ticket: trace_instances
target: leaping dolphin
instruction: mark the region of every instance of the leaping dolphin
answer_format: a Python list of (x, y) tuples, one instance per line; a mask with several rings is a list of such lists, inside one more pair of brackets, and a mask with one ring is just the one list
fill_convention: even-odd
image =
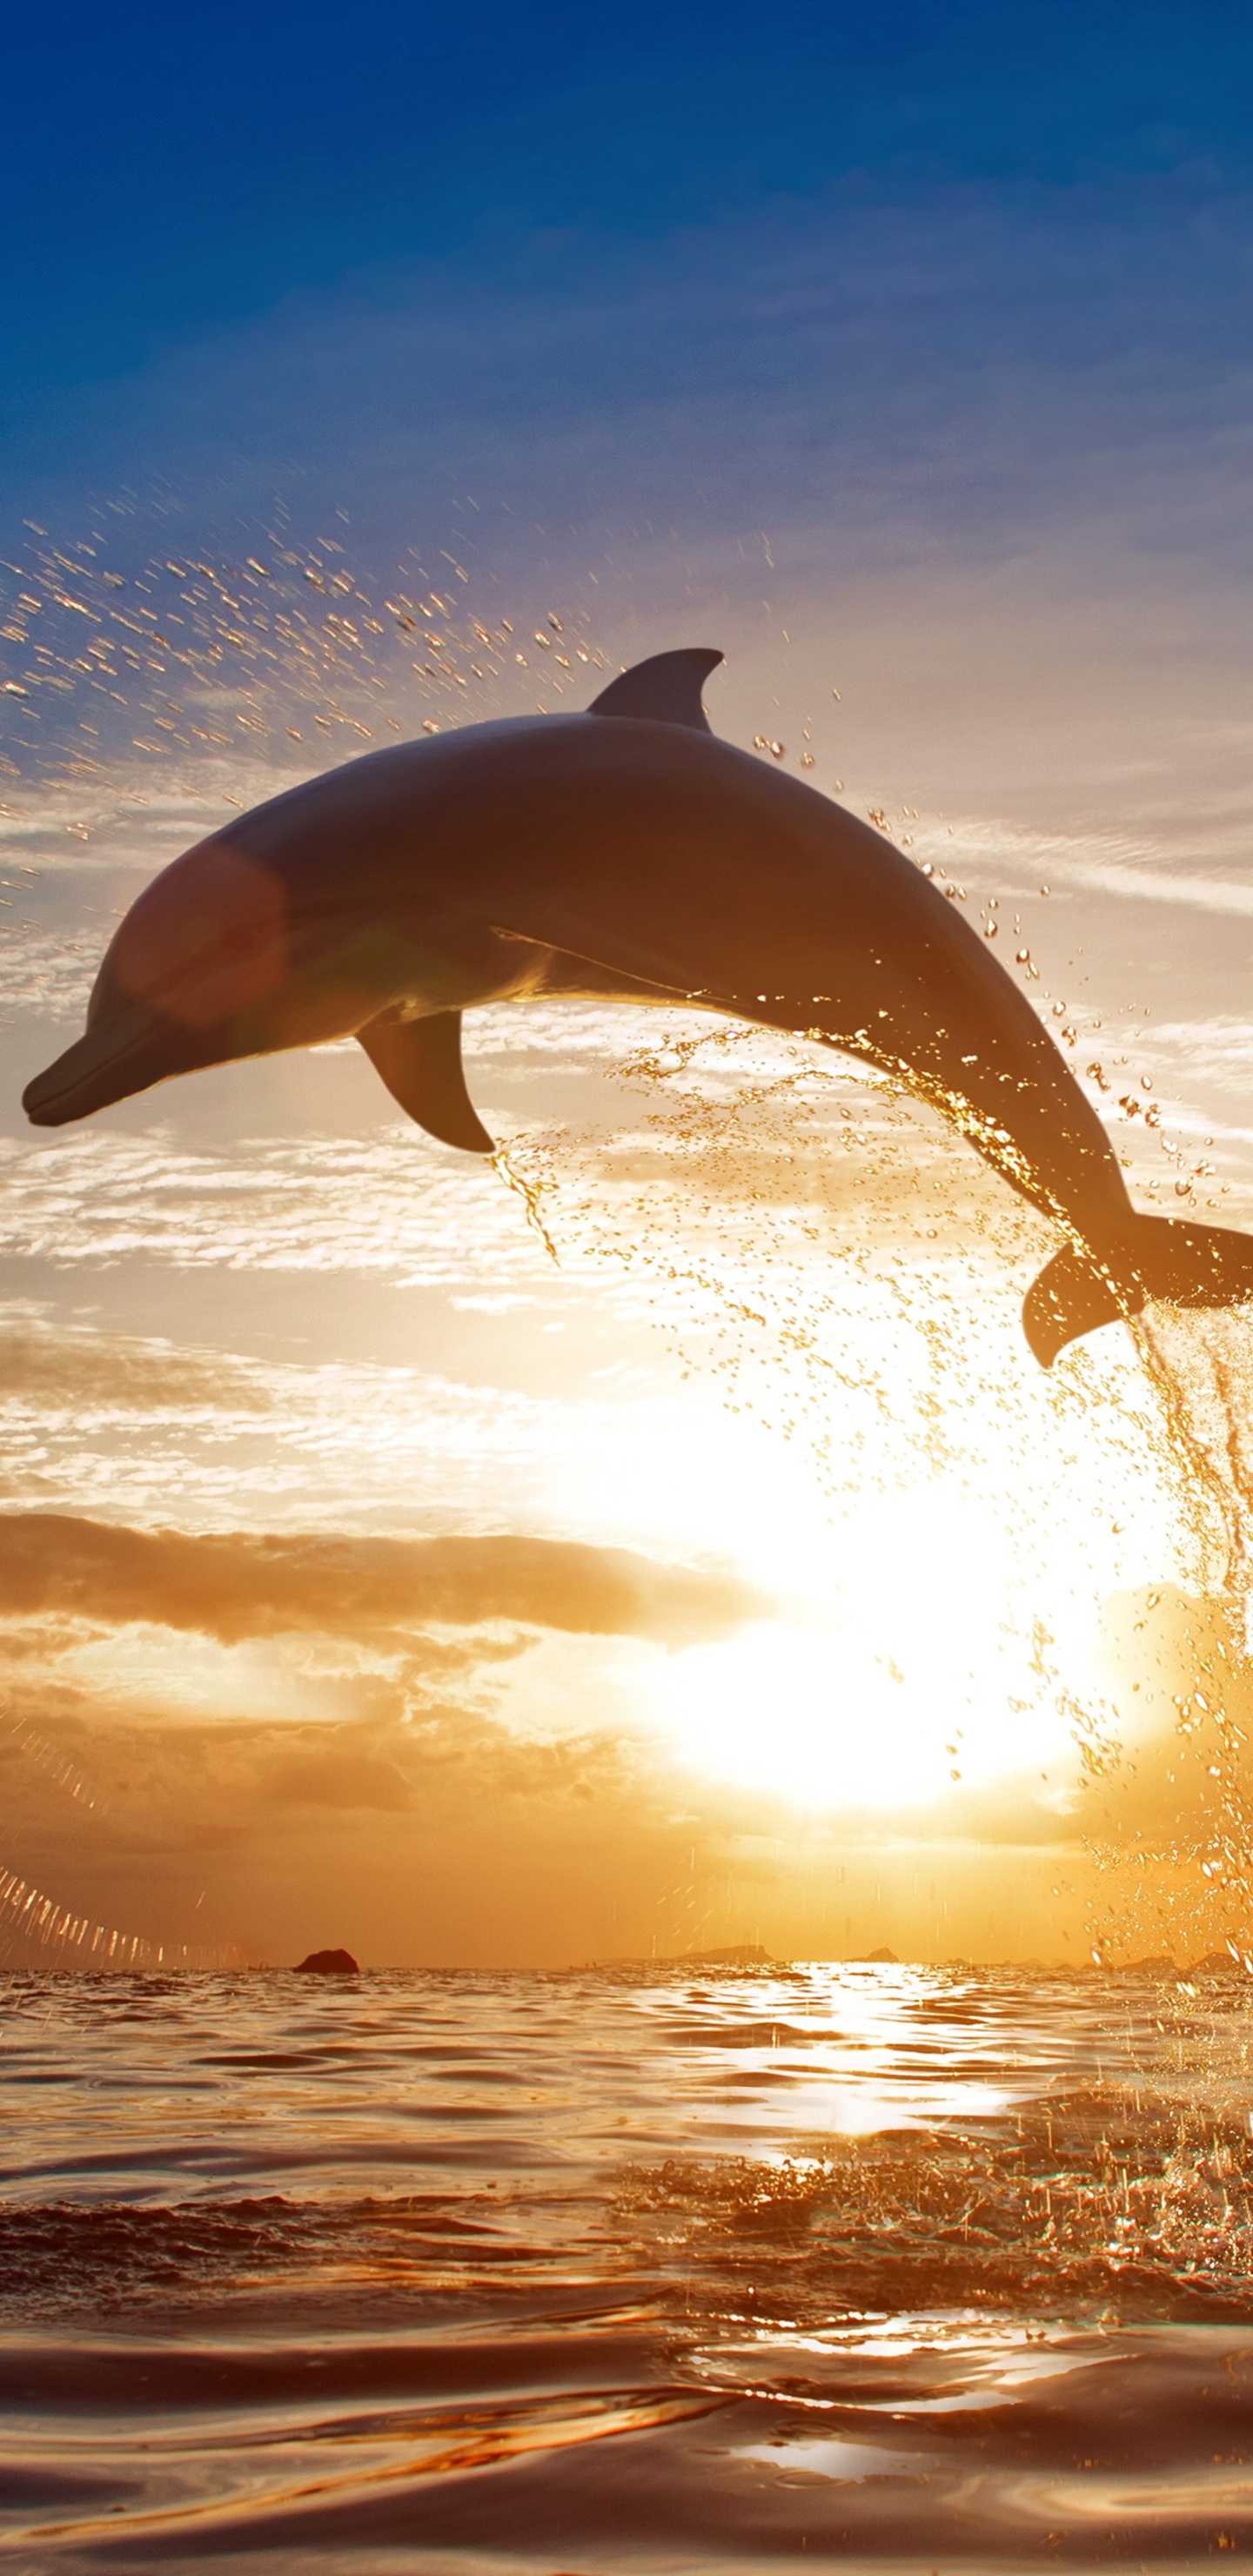
[(23, 1102), (33, 1124), (57, 1127), (197, 1067), (356, 1034), (398, 1104), (438, 1139), (478, 1154), (495, 1150), (467, 1096), (460, 1055), (460, 1013), (476, 1005), (548, 994), (687, 1004), (808, 1036), (867, 1062), (940, 1109), (1018, 1193), (1062, 1228), (1068, 1240), (1027, 1293), (1023, 1325), (1044, 1366), (1072, 1339), (1157, 1297), (1188, 1305), (1225, 1305), (1253, 1296), (1253, 1239), (1227, 1230), (1135, 1213), (1105, 1129), (1025, 996), (960, 913), (895, 845), (817, 791), (712, 737), (700, 692), (721, 653), (693, 649), (656, 655), (612, 681), (586, 713), (495, 721), (369, 754), (259, 805), (174, 861), (138, 897), (112, 939), (91, 995), (84, 1035), (28, 1087)]

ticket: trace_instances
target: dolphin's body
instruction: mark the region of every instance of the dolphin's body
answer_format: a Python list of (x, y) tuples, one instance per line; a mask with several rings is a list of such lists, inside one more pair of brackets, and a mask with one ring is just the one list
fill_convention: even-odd
[(1135, 1214), (1105, 1130), (1026, 998), (954, 905), (884, 837), (810, 788), (711, 736), (701, 703), (701, 682), (722, 656), (699, 650), (661, 655), (614, 680), (588, 713), (494, 722), (372, 754), (275, 797), (193, 848), (154, 879), (122, 921), (98, 973), (83, 1037), (26, 1090), (31, 1121), (55, 1127), (197, 1067), (356, 1033), (396, 1100), (437, 1138), (477, 1152), (494, 1150), (468, 1099), (460, 1062), (460, 1012), (488, 1002), (558, 994), (691, 1004), (816, 1038), (885, 1071), (940, 1108), (1019, 1193), (1063, 1228), (1069, 1241), (1029, 1292), (1023, 1316), (1030, 1345), (1045, 1364), (1074, 1336), (1159, 1296), (1186, 1304), (1226, 1304), (1253, 1295), (1253, 1241), (1240, 1234)]

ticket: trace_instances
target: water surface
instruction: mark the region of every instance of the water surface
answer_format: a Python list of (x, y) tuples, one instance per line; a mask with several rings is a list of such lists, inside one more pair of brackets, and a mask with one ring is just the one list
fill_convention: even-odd
[(237, 2568), (609, 2576), (619, 2569), (750, 2571), (797, 2559), (844, 2568), (1188, 2567), (1253, 2548), (1253, 2084), (1246, 1979), (824, 1966), (747, 1974), (379, 1975), (326, 1983), (290, 1975), (6, 1979), (0, 1987), (0, 2283), (3, 2287), (0, 2561), (19, 2570)]

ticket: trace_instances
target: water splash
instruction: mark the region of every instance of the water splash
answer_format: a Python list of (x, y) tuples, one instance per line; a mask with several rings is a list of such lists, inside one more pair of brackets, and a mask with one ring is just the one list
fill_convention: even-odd
[(1162, 1651), (1174, 1714), (1170, 1777), (1175, 1793), (1174, 1809), (1128, 1851), (1094, 1843), (1094, 1856), (1112, 1882), (1105, 1938), (1114, 1942), (1164, 1941), (1178, 1953), (1205, 1940), (1253, 1975), (1253, 1671), (1249, 1632), (1253, 1593), (1253, 1334), (1246, 1311), (1181, 1311), (1158, 1306), (1146, 1310), (1133, 1327), (1135, 1342), (1159, 1408), (1159, 1448), (1169, 1461), (1191, 1542), (1193, 1587), (1174, 1612), (1174, 1634)]
[(586, 697), (586, 672), (616, 668), (594, 638), (589, 610), (567, 603), (523, 651), (514, 619), (477, 609), (473, 574), (446, 557), (433, 579), (413, 547), (402, 548), (390, 578), (365, 570), (343, 523), (335, 536), (300, 537), (280, 507), (270, 523), (180, 552), (152, 513), (147, 526), (130, 505), (63, 546), (35, 527), (0, 572), (0, 700), (6, 717), (0, 776), (60, 785), (70, 798), (61, 828), (83, 842), (93, 837), (93, 803), (117, 759), (151, 772), (155, 789), (168, 798), (174, 764), (238, 774), (240, 756), (303, 775), (333, 759), (422, 727), (430, 733), (474, 715), (515, 710), (519, 692), (540, 708)]
[(1166, 1434), (1178, 1458), (1192, 1525), (1210, 1587), (1222, 1598), (1244, 1629), (1253, 1592), (1253, 1334), (1246, 1310), (1181, 1311), (1151, 1306), (1133, 1327), (1138, 1349), (1161, 1404)]
[[(994, 1621), (1020, 1631), (1032, 1694), (1065, 1722), (1077, 1750), (1087, 1855), (1100, 1875), (1092, 1945), (1103, 1958), (1157, 1951), (1253, 1956), (1253, 1811), (1244, 1746), (1253, 1729), (1253, 1674), (1245, 1655), (1245, 1608), (1253, 1575), (1253, 1345), (1243, 1316), (1151, 1313), (1133, 1330), (1075, 1350), (1049, 1378), (1028, 1367), (1019, 1349), (1016, 1297), (1054, 1245), (1049, 1228), (1005, 1192), (930, 1112), (878, 1073), (855, 1072), (754, 1028), (705, 1022), (672, 1025), (634, 1050), (617, 1076), (648, 1102), (641, 1133), (562, 1132), (512, 1148), (568, 1261), (606, 1261), (639, 1278), (683, 1377), (704, 1378), (728, 1409), (807, 1453), (817, 1495), (833, 1529), (855, 1517), (868, 1495), (899, 1494), (905, 1507), (929, 1481), (938, 1499), (971, 1485), (993, 1499), (1017, 1560)], [(1091, 1595), (1123, 1593), (1177, 1608), (1172, 1650), (1189, 1668), (1171, 1675), (1179, 1803), (1160, 1831), (1131, 1823), (1148, 1701), (1137, 1683), (1099, 1687), (1052, 1608), (1055, 1538), (1074, 1531), (1079, 1512), (1092, 1519)]]
[(558, 1250), (543, 1213), (545, 1197), (550, 1194), (552, 1183), (544, 1178), (530, 1175), (519, 1164), (509, 1148), (499, 1147), (490, 1158), (490, 1163), (509, 1189), (522, 1201), (526, 1223), (539, 1238), (553, 1266), (561, 1268)]

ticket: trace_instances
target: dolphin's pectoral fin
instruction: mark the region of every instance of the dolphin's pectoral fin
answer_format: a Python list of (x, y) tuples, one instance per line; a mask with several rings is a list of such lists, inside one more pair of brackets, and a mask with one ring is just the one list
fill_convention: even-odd
[(614, 718), (634, 718), (677, 724), (711, 732), (701, 699), (702, 682), (723, 660), (722, 652), (708, 648), (689, 648), (653, 656), (615, 678), (592, 703), (588, 712)]
[(394, 1099), (412, 1119), (438, 1140), (465, 1151), (491, 1155), (496, 1145), (477, 1117), (467, 1091), (461, 1059), (461, 1012), (447, 1011), (410, 1021), (384, 1012), (357, 1032), (359, 1041)]

